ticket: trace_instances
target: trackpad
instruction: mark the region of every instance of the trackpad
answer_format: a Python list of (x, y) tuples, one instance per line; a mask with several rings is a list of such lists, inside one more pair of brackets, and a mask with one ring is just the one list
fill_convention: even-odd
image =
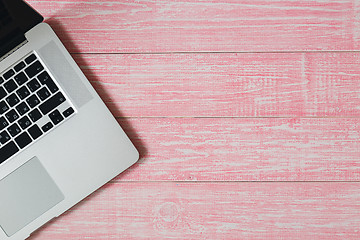
[(63, 200), (64, 196), (38, 159), (39, 158), (34, 157), (0, 181), (0, 226), (8, 236), (11, 236)]

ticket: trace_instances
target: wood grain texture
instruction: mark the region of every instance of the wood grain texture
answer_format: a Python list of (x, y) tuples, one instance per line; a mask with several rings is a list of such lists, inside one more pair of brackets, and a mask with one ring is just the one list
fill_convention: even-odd
[(96, 54), (74, 55), (76, 60), (97, 91), (116, 117), (171, 117), (175, 116), (200, 117), (360, 117), (360, 53), (342, 53), (286, 53), (240, 54), (236, 53), (212, 54), (170, 54), (100, 55)]
[(356, 0), (277, 0), (226, 0), (222, 1), (204, 0), (130, 0), (126, 1), (108, 0), (27, 0), (30, 4), (45, 16), (46, 20), (54, 29), (140, 152), (141, 158), (139, 162), (71, 210), (32, 235), (31, 240), (54, 239), (297, 239), (360, 239), (360, 163), (360, 89), (360, 2)]
[(360, 23), (359, 21), (360, 5), (358, 1), (350, 0), (325, 1), (321, 0), (299, 1), (285, 0), (276, 1), (268, 0), (239, 0), (213, 1), (209, 0), (143, 1), (134, 0), (126, 1), (100, 1), (94, 0), (82, 1), (66, 0), (58, 1), (36, 0), (27, 1), (45, 16), (71, 52), (94, 52), (98, 53), (141, 52), (235, 52), (299, 51), (359, 50)]
[(140, 152), (141, 160), (124, 174), (120, 175), (117, 180), (140, 181), (271, 181), (360, 181), (360, 144), (359, 140), (360, 132), (360, 119), (324, 118), (320, 119), (314, 118), (302, 119), (260, 118), (256, 119), (238, 118), (225, 119), (221, 118), (159, 118), (141, 119), (124, 119), (119, 121), (134, 142)]
[(359, 239), (360, 205), (359, 183), (296, 183), (292, 182), (284, 183), (186, 183), (139, 182), (135, 183), (111, 183), (92, 196), (86, 204), (80, 204), (34, 235), (30, 240), (99, 239), (275, 239)]

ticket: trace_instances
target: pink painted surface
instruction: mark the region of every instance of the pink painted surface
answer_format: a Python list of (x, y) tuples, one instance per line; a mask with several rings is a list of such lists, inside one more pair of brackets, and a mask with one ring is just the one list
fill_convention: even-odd
[(360, 103), (360, 53), (346, 52), (327, 53), (266, 53), (176, 54), (86, 54), (82, 55), (74, 54), (75, 59), (115, 116), (120, 117), (251, 117), (360, 117)]
[(358, 239), (359, 235), (360, 207), (359, 183), (303, 183), (285, 182), (281, 183), (245, 182), (241, 183), (235, 182), (199, 182), (195, 183), (173, 182), (112, 182), (75, 207), (60, 218), (54, 221), (35, 233), (33, 239), (41, 240), (56, 239), (91, 239), (95, 240), (104, 239), (342, 239)]
[(119, 121), (142, 154), (142, 159), (125, 173), (117, 177), (116, 180), (133, 181), (360, 181), (360, 166), (359, 162), (360, 150), (359, 134), (360, 130), (360, 121), (355, 118), (143, 118), (129, 119), (125, 118)]
[(141, 159), (138, 163), (63, 215), (34, 233), (30, 239), (261, 239), (360, 239), (360, 234), (360, 141), (360, 52), (360, 4), (354, 0), (331, 1), (327, 0), (300, 1), (280, 0), (173, 1), (167, 0), (158, 1), (28, 0), (46, 19), (63, 41), (92, 84), (140, 151)]
[(133, 0), (125, 1), (110, 0), (106, 1), (80, 0), (63, 0), (59, 1), (39, 0), (30, 0), (29, 2), (47, 16), (57, 32), (63, 35), (63, 40), (71, 52), (91, 52), (102, 53), (125, 52), (129, 53), (138, 52), (200, 52), (267, 51), (360, 50), (360, 4), (354, 0), (330, 1), (315, 0), (303, 1), (282, 0), (278, 1), (266, 0), (226, 0), (222, 1), (206, 0), (189, 0), (137, 1)]

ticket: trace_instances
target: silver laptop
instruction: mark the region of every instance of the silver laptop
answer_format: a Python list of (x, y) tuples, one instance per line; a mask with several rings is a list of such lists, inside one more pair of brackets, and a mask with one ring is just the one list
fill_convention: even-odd
[(139, 157), (138, 152), (94, 90), (53, 31), (46, 23), (42, 23), (43, 17), (21, 0), (0, 0), (0, 239), (25, 239), (34, 231), (50, 220), (61, 214), (136, 162)]

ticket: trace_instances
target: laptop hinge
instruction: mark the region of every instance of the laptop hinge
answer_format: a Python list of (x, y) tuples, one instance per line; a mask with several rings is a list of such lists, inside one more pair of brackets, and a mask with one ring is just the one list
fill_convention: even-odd
[(11, 33), (6, 37), (7, 39), (11, 38), (11, 40), (4, 43), (4, 41), (1, 41), (1, 44), (3, 44), (0, 51), (0, 61), (4, 60), (6, 58), (21, 47), (28, 42), (24, 34), (20, 34), (16, 31), (14, 31)]
[(18, 45), (22, 46), (21, 44), (26, 41), (25, 33), (43, 21), (43, 17), (38, 13), (29, 5), (25, 1), (21, 0), (0, 0), (0, 26), (0, 59), (4, 59), (10, 53), (19, 48)]

